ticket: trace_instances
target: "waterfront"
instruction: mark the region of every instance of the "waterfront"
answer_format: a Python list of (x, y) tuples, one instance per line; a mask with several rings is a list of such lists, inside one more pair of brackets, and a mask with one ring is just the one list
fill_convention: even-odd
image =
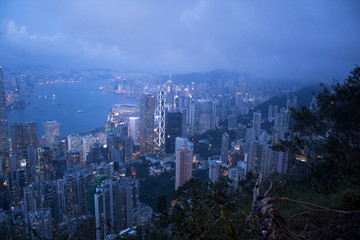
[(23, 98), (27, 105), (24, 109), (15, 109), (8, 111), (8, 118), (9, 130), (12, 122), (26, 122), (33, 121), (37, 123), (38, 127), (38, 134), (40, 138), (44, 133), (43, 122), (55, 120), (61, 123), (60, 132), (61, 137), (73, 133), (80, 133), (92, 130), (103, 126), (109, 111), (115, 104), (138, 104), (138, 100), (134, 98), (128, 98), (118, 95), (101, 91), (99, 90), (99, 86), (105, 83), (94, 80), (85, 80), (81, 82), (68, 83), (36, 84), (32, 93), (28, 96)]

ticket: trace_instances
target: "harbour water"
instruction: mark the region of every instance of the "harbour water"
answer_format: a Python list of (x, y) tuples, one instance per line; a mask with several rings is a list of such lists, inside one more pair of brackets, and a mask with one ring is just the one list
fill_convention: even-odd
[(44, 132), (43, 122), (55, 120), (61, 123), (60, 132), (61, 137), (73, 133), (80, 133), (92, 130), (103, 126), (109, 111), (115, 104), (138, 104), (138, 100), (134, 98), (127, 98), (111, 93), (100, 91), (99, 88), (103, 83), (95, 80), (83, 80), (85, 81), (74, 83), (66, 83), (36, 84), (32, 93), (24, 99), (27, 105), (24, 109), (13, 109), (8, 111), (8, 118), (9, 130), (12, 122), (27, 122), (32, 121), (37, 123), (39, 137), (43, 136)]

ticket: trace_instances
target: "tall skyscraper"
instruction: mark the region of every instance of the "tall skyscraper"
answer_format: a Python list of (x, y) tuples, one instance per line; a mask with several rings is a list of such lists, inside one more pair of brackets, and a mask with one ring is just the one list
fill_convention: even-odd
[(139, 117), (129, 117), (129, 123), (130, 135), (134, 141), (137, 141), (139, 137)]
[(175, 190), (182, 185), (187, 181), (191, 179), (192, 175), (193, 150), (193, 144), (186, 139), (180, 138), (176, 138), (176, 167)]
[(154, 140), (154, 119), (155, 103), (155, 99), (154, 95), (148, 94), (142, 94), (140, 100), (140, 131), (139, 135), (140, 139), (140, 150), (141, 154), (153, 154), (154, 152), (155, 141)]
[(230, 145), (229, 141), (229, 135), (228, 133), (224, 133), (223, 135), (222, 133), (222, 137), (221, 154), (221, 162), (224, 163), (228, 163), (228, 157), (229, 143)]
[(24, 148), (28, 146), (32, 146), (35, 150), (37, 148), (38, 136), (37, 130), (37, 126), (35, 122), (21, 123), (16, 122), (11, 124), (11, 130), (12, 150), (13, 152), (17, 157), (20, 156), (21, 152)]
[(160, 87), (158, 87), (157, 92), (157, 98), (156, 105), (157, 103), (155, 114), (156, 125), (155, 132), (155, 139), (154, 139), (156, 144), (159, 148), (165, 144), (165, 117), (166, 119), (165, 110), (165, 90), (164, 90)]
[(165, 147), (166, 153), (174, 153), (175, 151), (175, 142), (177, 137), (181, 137), (182, 135), (182, 113), (180, 112), (167, 112), (166, 116), (165, 137)]
[(254, 133), (253, 140), (258, 139), (258, 138), (260, 134), (261, 124), (261, 112), (257, 112), (253, 113), (253, 129)]
[(190, 113), (191, 121), (190, 125), (193, 129), (194, 133), (203, 133), (208, 130), (213, 129), (214, 129), (216, 124), (215, 123), (216, 116), (215, 111), (215, 104), (212, 100), (208, 99), (199, 99), (198, 101), (190, 106)]
[(86, 135), (82, 137), (82, 158), (81, 165), (84, 165), (86, 163), (88, 154), (89, 153), (91, 149), (91, 145), (97, 141), (96, 137), (92, 135)]
[(45, 137), (45, 141), (48, 146), (52, 146), (54, 144), (56, 137), (60, 136), (60, 124), (56, 121), (47, 121), (46, 123), (45, 121), (44, 127)]
[(9, 147), (8, 132), (7, 114), (5, 92), (4, 84), (4, 80), (1, 65), (0, 67), (0, 151), (7, 152)]
[(17, 122), (11, 124), (11, 136), (12, 146), (12, 150), (16, 157), (17, 157), (20, 155), (20, 151), (23, 149), (24, 145), (22, 128), (22, 124)]
[(132, 226), (133, 222), (133, 212), (134, 208), (138, 208), (139, 203), (138, 196), (138, 181), (130, 178), (125, 178), (118, 180), (114, 180), (110, 178), (103, 181), (96, 189), (94, 196), (95, 217), (96, 233), (96, 239), (101, 239), (109, 234), (113, 232), (119, 232)]

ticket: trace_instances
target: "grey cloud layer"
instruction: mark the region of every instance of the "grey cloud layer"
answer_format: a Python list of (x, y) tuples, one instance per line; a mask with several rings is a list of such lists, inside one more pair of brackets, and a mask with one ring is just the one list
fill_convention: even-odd
[(45, 1), (13, 1), (0, 3), (0, 49), (0, 64), (12, 66), (19, 63), (36, 64), (50, 63), (56, 66), (69, 67), (104, 67), (118, 69), (134, 69), (138, 70), (179, 72), (190, 71), (205, 71), (217, 68), (230, 68), (247, 72), (254, 76), (266, 78), (313, 79), (324, 77), (341, 77), (360, 62), (360, 49), (359, 45), (360, 29), (359, 5), (357, 1), (229, 1), (63, 1), (56, 3)]

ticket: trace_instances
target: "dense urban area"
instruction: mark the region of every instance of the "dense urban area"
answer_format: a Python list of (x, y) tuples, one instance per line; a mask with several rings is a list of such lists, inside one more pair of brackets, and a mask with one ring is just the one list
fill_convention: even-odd
[[(0, 124), (1, 168), (0, 223), (1, 239), (30, 239), (74, 238), (103, 239), (128, 238), (132, 239), (173, 238), (247, 238), (251, 235), (256, 236), (257, 232), (247, 225), (242, 216), (251, 210), (251, 201), (256, 178), (264, 176), (274, 182), (274, 193), (295, 195), (290, 184), (301, 183), (304, 187), (305, 171), (298, 171), (313, 166), (314, 157), (308, 151), (312, 146), (300, 147), (301, 131), (312, 131), (307, 128), (296, 129), (301, 122), (301, 112), (314, 113), (320, 109), (326, 95), (331, 93), (326, 87), (300, 85), (271, 82), (261, 84), (250, 80), (239, 73), (221, 70), (208, 73), (167, 76), (155, 76), (139, 74), (124, 74), (101, 70), (78, 72), (65, 72), (35, 71), (25, 73), (7, 71), (5, 75), (0, 67)], [(61, 134), (62, 124), (53, 118), (41, 124), (34, 122), (7, 122), (7, 113), (29, 107), (26, 101), (28, 95), (35, 94), (34, 86), (62, 82), (68, 84), (90, 81), (88, 78), (106, 79), (108, 84), (97, 88), (105, 94), (115, 94), (125, 98), (134, 98), (138, 104), (115, 104), (104, 117), (104, 125), (86, 132), (76, 132), (65, 136)], [(332, 178), (323, 179), (327, 184), (317, 182), (315, 188), (324, 192)], [(359, 198), (346, 195), (350, 208), (358, 206)], [(353, 73), (354, 85), (359, 90), (359, 67)], [(44, 136), (37, 135), (40, 128), (44, 129)], [(237, 221), (242, 227), (235, 227), (233, 221)], [(298, 144), (297, 150), (292, 144), (296, 140)], [(319, 161), (325, 157), (320, 155), (315, 157)], [(303, 203), (305, 209), (314, 206)], [(322, 138), (319, 132), (312, 137)], [(191, 220), (183, 214), (193, 215)], [(358, 91), (353, 98), (359, 99)], [(240, 231), (247, 226), (249, 231)], [(218, 222), (211, 228), (212, 221)], [(262, 235), (271, 234), (264, 230)]]

